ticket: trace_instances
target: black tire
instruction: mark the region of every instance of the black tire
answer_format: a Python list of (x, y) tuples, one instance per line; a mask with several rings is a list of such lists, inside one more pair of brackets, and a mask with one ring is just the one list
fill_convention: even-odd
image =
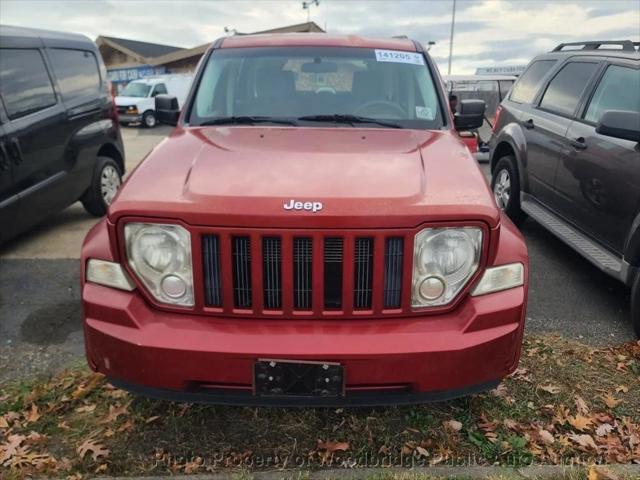
[(142, 117), (142, 126), (145, 128), (154, 128), (157, 124), (157, 119), (154, 111), (150, 110), (149, 110), (145, 112), (144, 113)]
[(632, 287), (631, 294), (631, 319), (635, 332), (637, 338), (640, 339), (640, 272), (636, 275), (636, 279)]
[[(81, 199), (81, 201), (86, 211), (92, 215), (99, 217), (105, 215), (115, 193), (122, 182), (122, 171), (118, 164), (111, 158), (102, 156), (97, 158), (91, 184)], [(115, 191), (111, 190), (115, 187)]]
[[(497, 163), (492, 175), (491, 187), (498, 207), (502, 209), (516, 225), (521, 225), (528, 216), (521, 210), (520, 199), (520, 190), (519, 178), (516, 160), (513, 156), (503, 156)], [(504, 180), (506, 175), (508, 183)]]

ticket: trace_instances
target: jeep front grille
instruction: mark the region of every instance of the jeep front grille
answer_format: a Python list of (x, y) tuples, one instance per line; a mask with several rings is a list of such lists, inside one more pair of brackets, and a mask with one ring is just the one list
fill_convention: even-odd
[(339, 231), (323, 232), (287, 231), (222, 232), (206, 233), (201, 236), (202, 282), (203, 293), (201, 303), (205, 309), (225, 314), (244, 315), (250, 314), (269, 317), (314, 315), (331, 317), (349, 315), (401, 313), (406, 285), (405, 279), (410, 277), (410, 267), (404, 254), (410, 237), (401, 232), (368, 231), (343, 233)]

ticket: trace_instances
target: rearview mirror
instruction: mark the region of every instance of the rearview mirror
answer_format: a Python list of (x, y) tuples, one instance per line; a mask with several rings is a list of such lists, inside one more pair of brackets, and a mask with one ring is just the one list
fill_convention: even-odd
[(177, 97), (166, 94), (160, 94), (155, 97), (155, 105), (156, 115), (159, 122), (173, 126), (177, 125), (180, 114), (180, 110)]
[(484, 100), (472, 99), (461, 100), (458, 107), (458, 113), (455, 114), (454, 119), (454, 125), (457, 130), (470, 130), (479, 128), (483, 125), (484, 119), (484, 115), (486, 106)]
[(604, 112), (597, 124), (596, 128), (596, 132), (600, 134), (612, 137), (636, 142), (640, 142), (640, 112), (616, 110), (609, 110)]

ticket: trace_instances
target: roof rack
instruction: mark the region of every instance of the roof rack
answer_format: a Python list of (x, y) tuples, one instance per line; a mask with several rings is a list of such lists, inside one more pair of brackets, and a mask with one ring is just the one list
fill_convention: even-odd
[[(635, 52), (638, 42), (633, 42), (629, 40), (625, 40), (621, 41), (595, 41), (579, 42), (561, 43), (551, 51), (555, 52), (562, 51), (567, 47), (583, 47), (580, 49), (572, 49), (575, 50), (597, 50), (602, 49), (628, 51)], [(618, 49), (606, 48), (607, 46), (615, 46), (622, 47)], [(600, 48), (604, 46), (605, 48)]]

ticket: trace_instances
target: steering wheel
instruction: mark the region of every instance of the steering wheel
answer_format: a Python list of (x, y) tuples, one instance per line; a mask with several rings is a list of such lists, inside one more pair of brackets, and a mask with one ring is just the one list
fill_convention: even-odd
[(367, 111), (373, 111), (379, 114), (381, 109), (376, 109), (376, 107), (382, 107), (382, 113), (391, 112), (392, 117), (382, 117), (385, 118), (407, 118), (406, 112), (404, 110), (400, 105), (386, 100), (373, 100), (364, 103), (355, 109), (354, 114), (364, 116), (376, 116), (370, 114), (366, 115)]
[(316, 94), (321, 93), (330, 93), (334, 95), (336, 94), (336, 90), (334, 88), (327, 86), (322, 86), (324, 87), (320, 87), (317, 89), (315, 91)]

